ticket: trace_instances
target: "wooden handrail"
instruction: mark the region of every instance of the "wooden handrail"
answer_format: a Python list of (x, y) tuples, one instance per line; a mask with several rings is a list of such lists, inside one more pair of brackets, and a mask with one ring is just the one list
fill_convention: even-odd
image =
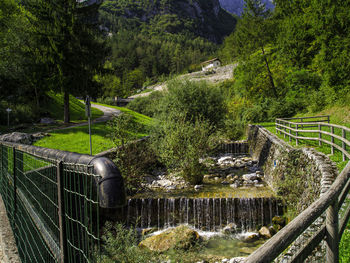
[(248, 263), (263, 263), (270, 262), (280, 254), (303, 232), (320, 216), (324, 213), (327, 208), (337, 199), (348, 181), (350, 172), (350, 162), (349, 162), (327, 192), (307, 208), (293, 220), (283, 228), (274, 236), (249, 256), (247, 258), (245, 262)]
[[(344, 231), (350, 216), (350, 205), (346, 210), (340, 220), (338, 218), (339, 207), (343, 204), (350, 190), (350, 163), (349, 161), (341, 173), (336, 179), (328, 191), (313, 203), (273, 237), (248, 257), (245, 262), (271, 262), (291, 245), (296, 238), (302, 234), (314, 221), (327, 211), (327, 219), (325, 224), (310, 238), (305, 243), (303, 247), (294, 252), (293, 257), (287, 262), (301, 262), (312, 253), (313, 249), (326, 237), (327, 247), (326, 261), (333, 263), (338, 262), (339, 253), (338, 248), (340, 238)], [(346, 160), (345, 156), (350, 159), (350, 154), (345, 147), (350, 147), (350, 141), (345, 137), (346, 132), (350, 132), (350, 129), (346, 127), (329, 123), (330, 116), (318, 116), (313, 117), (290, 118), (284, 119), (278, 118), (275, 123), (276, 127), (276, 131), (288, 136), (290, 141), (292, 137), (298, 146), (298, 140), (309, 140), (318, 141), (320, 145), (325, 143), (331, 146), (333, 155), (335, 148), (342, 152), (344, 161)], [(307, 137), (299, 136), (302, 133), (317, 133), (318, 137)], [(342, 134), (341, 137), (333, 132), (335, 128), (340, 129)], [(330, 127), (332, 132), (322, 131), (322, 127)], [(305, 122), (302, 120), (315, 119), (321, 119), (328, 118), (325, 120), (321, 120)], [(321, 137), (324, 135), (331, 136), (331, 142)], [(341, 141), (341, 146), (335, 143), (334, 139)], [(318, 127), (314, 130), (304, 129), (309, 127)], [(289, 120), (301, 120), (301, 122), (294, 122)]]

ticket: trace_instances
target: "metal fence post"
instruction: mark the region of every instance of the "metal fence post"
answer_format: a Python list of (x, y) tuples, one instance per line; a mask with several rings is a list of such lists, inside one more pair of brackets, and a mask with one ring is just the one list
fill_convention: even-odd
[(326, 215), (326, 231), (327, 229), (326, 236), (327, 249), (326, 254), (326, 262), (329, 263), (338, 263), (339, 261), (339, 245), (338, 224), (338, 203), (337, 198), (329, 207), (327, 210)]
[[(342, 129), (342, 136), (344, 140), (346, 137), (346, 133), (344, 129)], [(346, 146), (345, 142), (342, 142), (342, 147), (346, 152)], [(343, 152), (342, 157), (343, 157), (343, 161), (346, 161), (346, 156)]]
[(60, 236), (60, 257), (61, 255), (60, 262), (62, 263), (66, 262), (68, 260), (67, 253), (66, 231), (65, 216), (64, 195), (63, 167), (63, 163), (61, 160), (57, 165), (57, 175), (58, 205), (58, 209)]
[(321, 128), (322, 128), (321, 124), (318, 124), (319, 136), (319, 146), (322, 146), (322, 140), (321, 142), (322, 137)]
[[(332, 144), (331, 149), (331, 154), (334, 155), (334, 147)], [(331, 133), (334, 134), (334, 128), (332, 125), (331, 129)], [(332, 135), (331, 139), (331, 141), (334, 145), (334, 137)]]
[(15, 227), (16, 218), (17, 208), (17, 181), (16, 164), (16, 151), (15, 147), (12, 147), (13, 151), (13, 226)]

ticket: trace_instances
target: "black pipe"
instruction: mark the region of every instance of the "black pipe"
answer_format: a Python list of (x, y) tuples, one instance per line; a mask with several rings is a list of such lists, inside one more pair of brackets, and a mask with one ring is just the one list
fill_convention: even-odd
[(113, 162), (107, 158), (103, 157), (98, 157), (71, 152), (52, 149), (30, 145), (1, 141), (0, 143), (9, 147), (14, 147), (18, 150), (44, 159), (49, 159), (58, 161), (62, 161), (67, 164), (72, 164), (93, 165), (96, 176), (95, 179), (96, 187), (98, 187), (99, 199), (99, 203), (100, 207), (112, 209), (125, 206), (126, 202), (126, 195), (122, 176), (119, 170)]

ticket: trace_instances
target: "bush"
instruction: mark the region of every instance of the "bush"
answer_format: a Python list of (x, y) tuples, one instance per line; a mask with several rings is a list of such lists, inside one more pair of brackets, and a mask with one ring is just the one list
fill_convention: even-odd
[(246, 124), (239, 120), (227, 119), (225, 121), (225, 127), (224, 132), (227, 139), (234, 140), (238, 140), (242, 138), (244, 134), (246, 128)]
[(157, 91), (153, 91), (150, 95), (142, 97), (138, 97), (136, 98), (127, 105), (127, 109), (128, 108), (135, 111), (150, 117), (153, 117), (157, 111), (157, 106), (158, 108), (159, 103), (163, 96), (163, 92)]
[(113, 119), (109, 124), (113, 132), (110, 135), (115, 145), (117, 145), (115, 156), (113, 160), (116, 164), (121, 172), (124, 180), (126, 191), (130, 195), (141, 189), (141, 184), (143, 179), (143, 175), (153, 167), (160, 164), (157, 163), (157, 158), (149, 147), (147, 141), (136, 141), (137, 137), (136, 133), (142, 128), (134, 119), (132, 115), (125, 113)]
[(157, 118), (164, 119), (171, 113), (186, 113), (186, 121), (194, 123), (199, 118), (208, 121), (210, 125), (213, 125), (217, 127), (221, 126), (226, 113), (225, 100), (220, 88), (216, 86), (210, 85), (205, 82), (191, 82), (187, 80), (183, 81), (175, 80), (168, 83), (168, 90), (163, 98), (160, 102)]
[(167, 119), (161, 121), (156, 127), (151, 136), (152, 143), (152, 147), (161, 161), (165, 163), (168, 168), (180, 168), (184, 179), (191, 184), (200, 184), (203, 179), (203, 167), (198, 160), (215, 147), (215, 136), (213, 136), (213, 128), (207, 120), (198, 118), (189, 122), (187, 113), (171, 113)]
[(132, 228), (126, 229), (121, 223), (114, 224), (110, 222), (107, 222), (103, 232), (102, 239), (102, 246), (101, 257), (99, 261), (101, 263), (112, 263), (116, 262), (125, 263), (153, 262), (153, 256), (151, 252), (147, 250), (142, 249), (137, 246), (139, 241), (136, 229)]

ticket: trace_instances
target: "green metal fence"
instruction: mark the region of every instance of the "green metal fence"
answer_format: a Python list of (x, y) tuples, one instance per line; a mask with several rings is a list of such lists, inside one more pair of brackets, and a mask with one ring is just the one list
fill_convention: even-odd
[[(124, 188), (119, 172), (107, 158), (96, 158), (101, 160), (96, 160), (91, 156), (81, 155), (36, 147), (0, 142), (0, 193), (3, 199), (16, 242), (20, 258), (24, 262), (98, 262), (100, 237), (99, 233), (100, 207), (115, 207), (123, 205)], [(112, 191), (105, 191), (113, 188), (113, 183), (119, 188), (115, 189), (116, 194)], [(108, 169), (102, 166), (108, 163)], [(98, 165), (97, 173), (95, 167), (97, 162)], [(102, 206), (99, 199), (103, 199)]]

